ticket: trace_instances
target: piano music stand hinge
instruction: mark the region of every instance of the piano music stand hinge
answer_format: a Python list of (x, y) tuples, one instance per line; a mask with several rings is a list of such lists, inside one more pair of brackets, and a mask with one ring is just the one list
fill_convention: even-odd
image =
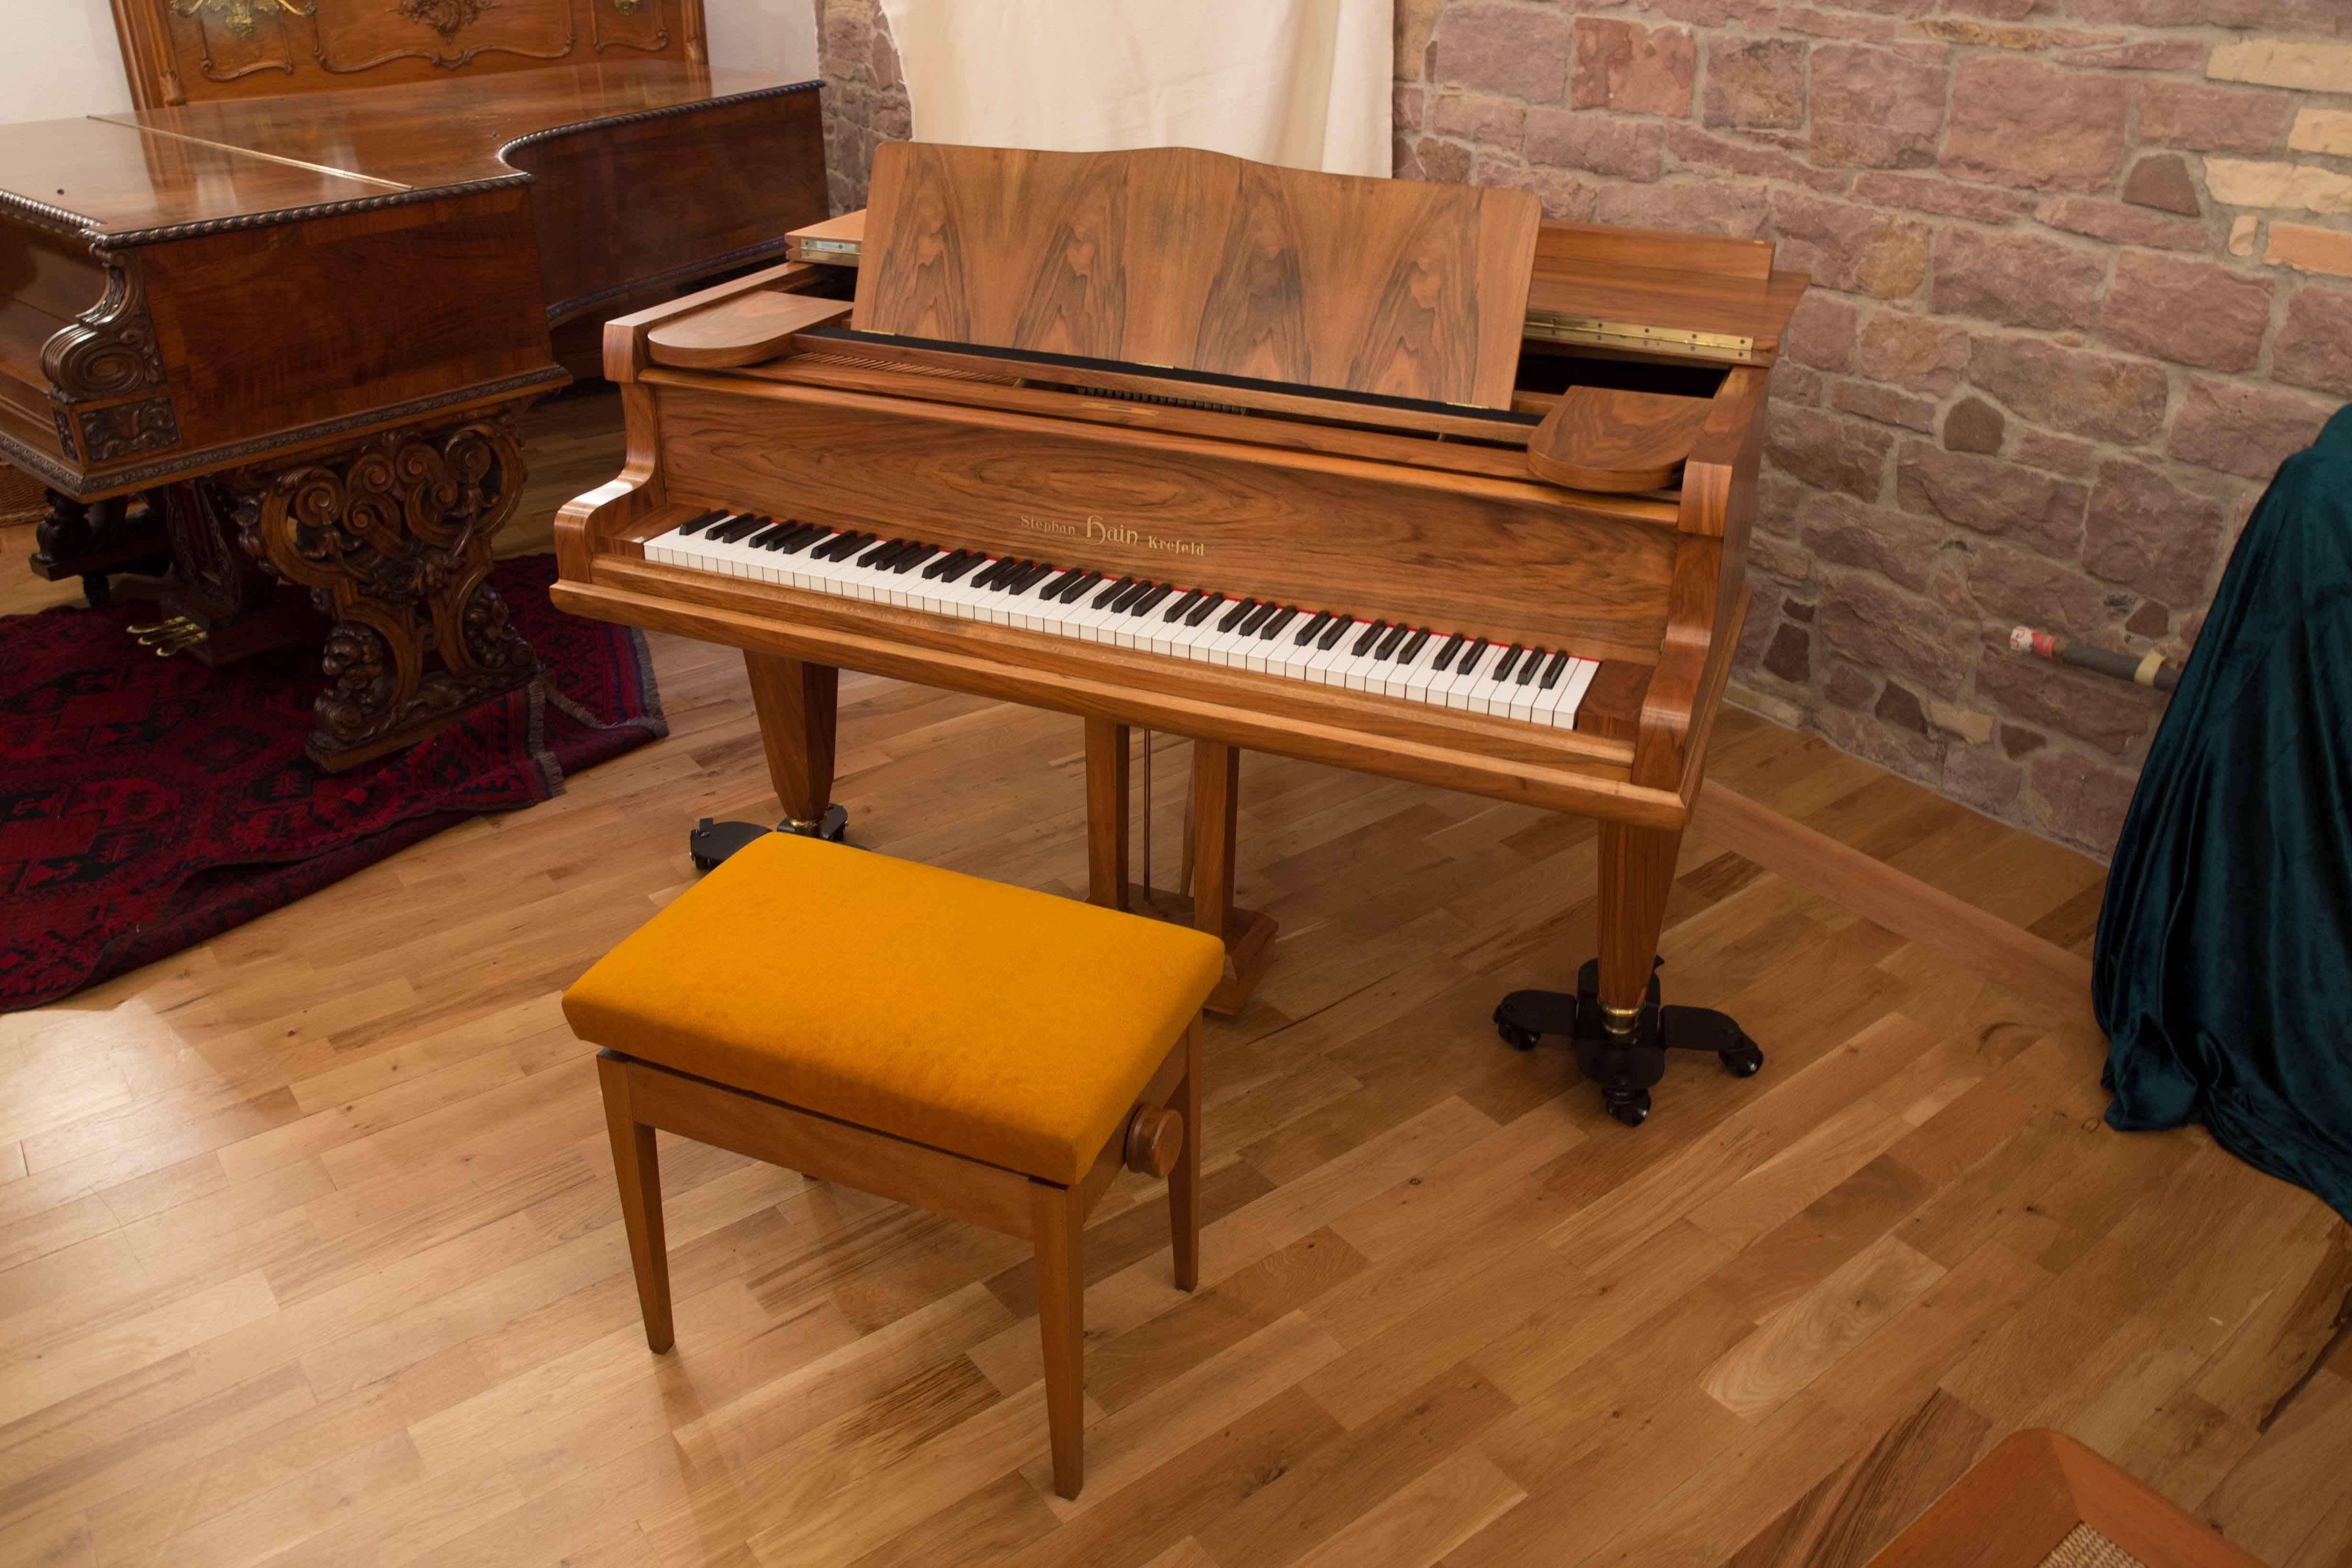
[(1530, 314), (1526, 323), (1528, 336), (1612, 347), (1631, 347), (1709, 357), (1751, 358), (1756, 345), (1753, 337), (1591, 319)]

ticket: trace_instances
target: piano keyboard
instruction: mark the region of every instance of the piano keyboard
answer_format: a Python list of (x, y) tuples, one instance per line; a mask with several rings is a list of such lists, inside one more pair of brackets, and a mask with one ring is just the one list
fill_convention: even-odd
[(1496, 644), (1475, 634), (1367, 619), (1348, 612), (1231, 598), (1212, 590), (1092, 573), (752, 514), (714, 510), (645, 543), (647, 560), (817, 593), (901, 606), (1558, 728), (1569, 729), (1600, 665), (1557, 650)]

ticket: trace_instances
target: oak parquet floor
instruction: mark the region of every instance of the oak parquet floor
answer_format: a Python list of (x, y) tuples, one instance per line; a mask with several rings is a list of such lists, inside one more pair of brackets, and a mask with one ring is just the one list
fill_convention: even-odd
[[(1168, 1285), (1160, 1193), (1141, 1181), (1117, 1187), (1089, 1228), (1089, 1487), (1075, 1505), (1046, 1487), (1032, 1276), (1016, 1246), (709, 1149), (666, 1144), (678, 1352), (644, 1352), (588, 1056), (563, 1028), (554, 997), (591, 959), (688, 884), (680, 835), (694, 816), (772, 813), (740, 661), (720, 650), (656, 639), (673, 738), (576, 778), (557, 802), (451, 831), (290, 909), (56, 1007), (0, 1018), (0, 1562), (50, 1564), (1085, 1564), (1088, 1568), (1479, 1568), (1491, 1564), (1856, 1565), (2011, 1428), (2070, 1430), (2281, 1568), (2352, 1562), (2352, 1352), (2338, 1351), (2273, 1422), (2271, 1409), (2323, 1351), (2352, 1277), (2345, 1227), (2314, 1200), (2239, 1165), (2198, 1132), (2126, 1138), (2098, 1121), (2101, 1041), (2084, 1012), (2018, 993), (1969, 933), (1898, 935), (1822, 894), (1799, 868), (1690, 836), (1664, 943), (1675, 998), (1736, 1008), (1770, 1058), (1753, 1081), (1677, 1061), (1638, 1133), (1610, 1123), (1559, 1048), (1512, 1054), (1485, 1022), (1501, 991), (1564, 982), (1591, 941), (1592, 834), (1586, 825), (1253, 755), (1245, 766), (1240, 896), (1282, 921), (1277, 961), (1247, 1013), (1210, 1031), (1202, 1289), (1188, 1299)], [(856, 679), (844, 684), (840, 795), (867, 845), (1065, 893), (1085, 879), (1077, 722)], [(1714, 780), (2079, 954), (2096, 914), (2097, 866), (1961, 811), (1815, 742), (1729, 713), (1710, 757)], [(582, 397), (538, 416), (539, 502), (604, 477), (610, 403)], [(1160, 878), (1180, 844), (1181, 749), (1163, 737), (1153, 788)], [(23, 534), (0, 535), (0, 610), (66, 596), (25, 579)]]

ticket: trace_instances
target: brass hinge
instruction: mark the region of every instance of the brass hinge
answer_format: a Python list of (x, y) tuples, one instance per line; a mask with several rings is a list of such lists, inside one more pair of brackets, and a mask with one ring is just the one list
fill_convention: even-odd
[(1699, 331), (1595, 319), (1530, 315), (1525, 322), (1526, 335), (1554, 341), (1682, 353), (1711, 358), (1752, 359), (1755, 346), (1753, 337)]

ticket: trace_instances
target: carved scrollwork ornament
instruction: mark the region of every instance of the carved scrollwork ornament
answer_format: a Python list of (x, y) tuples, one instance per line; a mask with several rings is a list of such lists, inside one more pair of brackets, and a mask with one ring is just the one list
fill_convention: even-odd
[(312, 752), (322, 759), (359, 752), (530, 679), (537, 658), (511, 625), (507, 608), (488, 584), (491, 541), (516, 507), (523, 468), (510, 413), (435, 432), (394, 432), (276, 473), (248, 472), (233, 477), (239, 542), (274, 574), (310, 589), (315, 603), (335, 620), (322, 662), (329, 684), (317, 701)]
[(193, 16), (207, 11), (219, 12), (225, 29), (235, 37), (246, 39), (254, 37), (259, 16), (274, 10), (299, 17), (310, 17), (316, 15), (315, 2), (306, 8), (293, 0), (172, 0), (173, 14), (182, 16)]
[(68, 402), (116, 396), (165, 384), (165, 373), (141, 286), (125, 265), (108, 266), (106, 292), (100, 303), (47, 340), (42, 352), (42, 371), (57, 395)]
[(446, 41), (453, 39), (457, 33), (478, 19), (484, 11), (495, 8), (496, 0), (399, 0), (393, 9), (402, 17), (431, 27)]

